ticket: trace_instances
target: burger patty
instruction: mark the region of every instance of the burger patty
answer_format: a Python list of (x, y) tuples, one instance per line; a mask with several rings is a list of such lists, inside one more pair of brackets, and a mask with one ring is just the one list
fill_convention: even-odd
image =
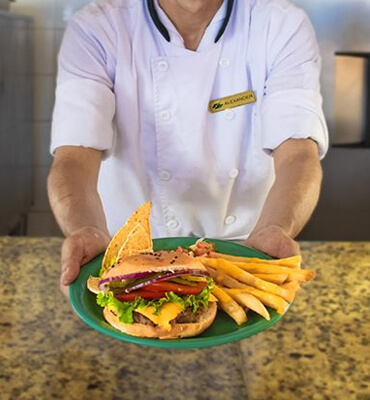
[(204, 307), (199, 307), (197, 311), (195, 313), (193, 312), (191, 307), (187, 307), (184, 311), (179, 314), (175, 319), (170, 322), (173, 323), (179, 323), (177, 324), (186, 323), (194, 323), (199, 321), (201, 317), (204, 312)]
[(138, 323), (151, 326), (156, 326), (152, 321), (143, 315), (135, 311), (134, 310), (133, 315), (134, 323)]
[[(191, 307), (187, 307), (184, 311), (179, 314), (176, 318), (169, 322), (172, 324), (195, 323), (199, 321), (201, 317), (204, 312), (204, 307), (200, 307), (195, 313), (193, 312)], [(134, 311), (133, 314), (134, 322), (146, 325), (153, 326), (157, 326), (152, 321), (143, 315), (139, 313)]]

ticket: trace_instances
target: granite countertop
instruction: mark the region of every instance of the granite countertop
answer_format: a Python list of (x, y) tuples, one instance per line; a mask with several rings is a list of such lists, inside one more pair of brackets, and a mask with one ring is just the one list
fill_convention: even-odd
[(341, 243), (301, 242), (305, 264), (318, 272), (317, 278), (298, 293), (295, 303), (283, 319), (266, 332), (234, 344), (198, 350), (171, 350), (143, 347), (118, 341), (92, 330), (77, 317), (58, 290), (60, 238), (11, 238), (0, 238), (0, 277), (1, 286), (0, 309), (0, 396), (1, 400), (57, 399), (120, 400), (201, 399), (300, 400), (370, 400), (369, 299), (370, 243)]

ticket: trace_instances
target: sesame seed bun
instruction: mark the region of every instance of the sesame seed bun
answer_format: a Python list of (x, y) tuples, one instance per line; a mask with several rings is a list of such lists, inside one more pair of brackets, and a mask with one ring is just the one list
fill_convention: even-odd
[(180, 271), (186, 269), (196, 269), (206, 271), (206, 269), (202, 263), (196, 258), (185, 253), (181, 253), (173, 251), (160, 251), (153, 253), (143, 253), (130, 256), (119, 259), (114, 266), (113, 266), (102, 276), (105, 278), (121, 275), (144, 272)]

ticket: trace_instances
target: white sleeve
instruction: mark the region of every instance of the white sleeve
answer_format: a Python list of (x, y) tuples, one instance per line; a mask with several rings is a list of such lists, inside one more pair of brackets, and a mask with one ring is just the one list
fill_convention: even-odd
[(110, 70), (109, 59), (103, 44), (99, 40), (97, 34), (100, 29), (90, 30), (73, 20), (69, 25), (66, 31), (59, 56), (58, 79), (56, 93), (56, 99), (53, 117), (51, 147), (52, 154), (59, 146), (79, 146), (88, 147), (103, 151), (108, 155), (114, 143), (114, 134), (113, 121), (115, 113), (115, 97), (113, 91), (113, 78)]
[(320, 82), (321, 61), (318, 47), (313, 29), (305, 13), (293, 6), (284, 12), (284, 16), (271, 24), (271, 32), (268, 53), (268, 76), (266, 83), (265, 92), (261, 107), (263, 149), (269, 154), (287, 139), (297, 139), (310, 138), (317, 142), (319, 150), (319, 155), (322, 159), (328, 150), (328, 132), (322, 109), (322, 98), (320, 92)]

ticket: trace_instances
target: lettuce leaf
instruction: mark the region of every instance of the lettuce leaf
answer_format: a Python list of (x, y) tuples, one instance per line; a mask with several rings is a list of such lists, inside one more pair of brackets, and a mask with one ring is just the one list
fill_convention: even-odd
[(103, 307), (107, 307), (116, 313), (120, 322), (130, 324), (134, 323), (133, 313), (136, 309), (153, 306), (155, 310), (154, 314), (158, 315), (160, 311), (161, 306), (166, 303), (171, 302), (181, 304), (183, 310), (190, 306), (194, 314), (201, 307), (208, 307), (209, 298), (213, 285), (213, 280), (207, 277), (208, 285), (200, 294), (196, 295), (180, 296), (172, 292), (167, 292), (164, 298), (152, 300), (146, 300), (138, 297), (135, 301), (125, 302), (120, 301), (114, 297), (114, 293), (110, 291), (106, 294), (103, 292), (99, 292), (97, 296), (97, 304)]
[(120, 322), (124, 323), (128, 323), (130, 324), (134, 322), (133, 317), (133, 312), (135, 308), (137, 308), (138, 302), (144, 299), (138, 299), (133, 302), (122, 302), (115, 298), (113, 292), (109, 291), (106, 295), (104, 292), (99, 292), (97, 296), (97, 304), (103, 307), (107, 307), (115, 312), (118, 317)]

